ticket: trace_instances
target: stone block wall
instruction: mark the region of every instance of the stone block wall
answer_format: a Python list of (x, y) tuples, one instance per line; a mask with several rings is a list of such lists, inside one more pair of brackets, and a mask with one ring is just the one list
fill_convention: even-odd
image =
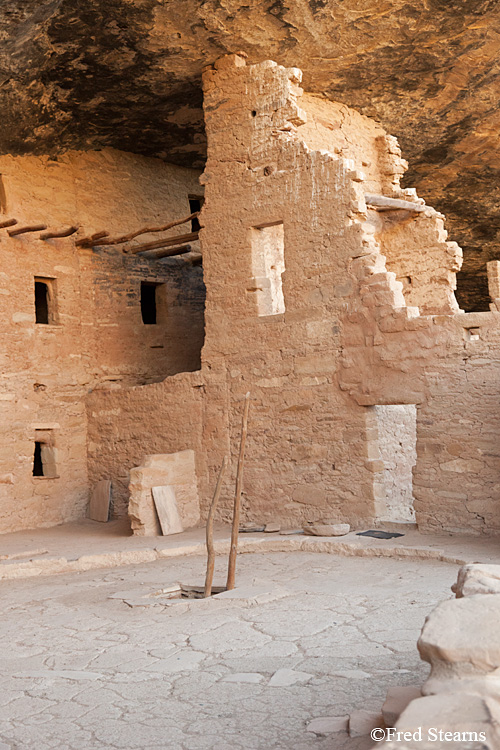
[[(75, 247), (75, 239), (104, 229), (115, 235), (189, 215), (189, 194), (199, 193), (198, 173), (108, 149), (95, 153), (71, 152), (52, 160), (47, 157), (0, 157), (0, 169), (6, 201), (0, 221), (16, 217), (19, 226), (43, 223), (56, 231), (75, 224), (81, 229), (71, 237), (41, 241), (38, 232), (9, 237), (6, 229), (0, 230), (0, 254), (3, 260), (0, 275), (0, 329), (2, 337), (0, 399), (3, 429), (0, 438), (0, 532), (62, 523), (85, 515), (90, 489), (88, 480), (86, 395), (94, 389), (115, 388), (120, 383), (134, 384), (156, 382), (173, 373), (199, 369), (204, 330), (204, 288), (201, 269), (178, 259), (156, 261), (122, 253), (121, 246), (88, 250)], [(158, 309), (162, 305), (163, 319), (149, 326), (142, 322), (139, 294), (142, 280), (157, 283)], [(35, 281), (37, 277), (49, 286), (52, 299), (49, 324), (35, 322)], [(42, 442), (42, 453), (50, 441), (56, 466), (42, 476), (33, 476), (35, 442)]]
[(195, 454), (194, 450), (186, 450), (169, 454), (158, 454), (147, 456), (141, 466), (133, 468), (130, 473), (130, 498), (128, 511), (131, 521), (133, 533), (142, 536), (155, 536), (161, 534), (164, 529), (160, 527), (158, 512), (155, 506), (153, 494), (155, 490), (165, 490), (168, 498), (166, 520), (173, 534), (197, 525), (200, 519)]
[[(382, 457), (395, 435), (378, 428), (374, 407), (394, 406), (417, 411), (416, 461), (413, 474), (416, 520), (422, 530), (498, 533), (500, 516), (496, 501), (499, 473), (497, 406), (498, 313), (460, 315), (454, 298), (455, 274), (460, 265), (460, 249), (446, 238), (442, 216), (430, 208), (415, 213), (411, 205), (422, 205), (413, 191), (398, 188), (405, 164), (395, 140), (366, 118), (314, 97), (302, 97), (299, 70), (282, 68), (271, 61), (249, 66), (241, 55), (228, 55), (204, 72), (208, 159), (202, 179), (205, 188), (200, 237), (206, 286), (205, 337), (199, 372), (174, 374), (191, 356), (190, 342), (200, 342), (201, 278), (194, 272), (169, 271), (168, 293), (182, 303), (164, 340), (182, 339), (186, 345), (169, 346), (171, 360), (158, 353), (135, 358), (135, 347), (155, 348), (157, 341), (136, 330), (137, 281), (145, 268), (108, 251), (78, 255), (92, 268), (94, 313), (82, 322), (82, 337), (96, 343), (76, 376), (88, 390), (88, 372), (100, 371), (87, 398), (89, 484), (111, 477), (115, 490), (115, 515), (127, 512), (129, 472), (149, 455), (194, 450), (202, 516), (206, 512), (222, 457), (230, 453), (231, 467), (220, 503), (220, 519), (230, 517), (244, 393), (252, 392), (242, 514), (248, 520), (277, 520), (289, 525), (328, 518), (358, 526), (378, 522), (396, 509), (397, 482)], [(389, 215), (374, 210), (364, 196), (374, 191), (411, 202), (410, 209)], [(14, 336), (10, 345), (11, 356), (23, 356)], [(80, 269), (76, 276), (86, 295), (90, 290)], [(121, 278), (122, 268), (130, 282), (106, 283)], [(122, 330), (130, 348), (114, 334)]]
[[(416, 519), (420, 529), (427, 532), (473, 533), (498, 534), (500, 530), (500, 507), (498, 501), (498, 478), (500, 474), (500, 453), (497, 448), (500, 430), (497, 404), (500, 396), (498, 373), (500, 350), (500, 314), (492, 312), (442, 316), (410, 317), (406, 308), (399, 311), (377, 310), (370, 320), (370, 330), (376, 345), (351, 345), (344, 361), (350, 365), (342, 374), (344, 385), (358, 401), (367, 404), (417, 404), (417, 459), (413, 474)], [(358, 326), (366, 331), (367, 318), (359, 318)], [(349, 340), (355, 341), (352, 331)]]
[(141, 465), (147, 455), (175, 453), (179, 451), (194, 450), (196, 455), (197, 477), (200, 481), (206, 476), (206, 462), (203, 449), (203, 403), (204, 385), (199, 372), (174, 375), (165, 382), (131, 388), (102, 391), (95, 391), (87, 397), (88, 429), (88, 462), (91, 486), (101, 479), (111, 478), (113, 483), (113, 516), (125, 516), (128, 509), (130, 470)]
[[(277, 519), (290, 524), (327, 517), (358, 523), (373, 521), (385, 508), (375, 480), (369, 437), (371, 424), (369, 412), (338, 387), (342, 324), (348, 301), (356, 291), (351, 260), (363, 253), (363, 234), (357, 222), (362, 177), (351, 160), (325, 150), (312, 150), (304, 140), (306, 113), (298, 106), (300, 71), (283, 68), (269, 61), (248, 67), (240, 56), (227, 56), (204, 74), (208, 158), (203, 178), (205, 197), (200, 234), (207, 291), (205, 344), (202, 353), (201, 387), (202, 423), (193, 426), (191, 446), (202, 454), (197, 462), (202, 510), (206, 507), (223, 454), (231, 449), (232, 471), (220, 502), (220, 518), (229, 519), (243, 399), (249, 389), (252, 397), (245, 474), (243, 508), (246, 519)], [(88, 410), (99, 414), (103, 399), (117, 409), (122, 455), (120, 459), (98, 449), (91, 461), (93, 479), (113, 475), (143, 459), (139, 449), (152, 453), (150, 424), (143, 429), (140, 447), (137, 438), (147, 397), (140, 388), (126, 394), (126, 410), (118, 403), (120, 396), (93, 394)], [(160, 412), (170, 401), (184, 398), (184, 382), (170, 378), (154, 388), (159, 401), (153, 423), (164, 422), (154, 449), (155, 453), (185, 449), (186, 434), (175, 413)], [(389, 182), (392, 192), (399, 180), (400, 156), (391, 141), (365, 117), (366, 140), (373, 150), (374, 167), (369, 178), (373, 190)], [(279, 305), (264, 306), (278, 282), (282, 298)], [(283, 241), (283, 267), (270, 244)], [(318, 146), (325, 134), (310, 128), (308, 137)], [(265, 256), (269, 249), (272, 262), (268, 269)], [(381, 159), (381, 137), (387, 152)], [(90, 433), (97, 433), (91, 417)], [(365, 151), (363, 143), (353, 154)], [(339, 115), (334, 106), (330, 115)]]

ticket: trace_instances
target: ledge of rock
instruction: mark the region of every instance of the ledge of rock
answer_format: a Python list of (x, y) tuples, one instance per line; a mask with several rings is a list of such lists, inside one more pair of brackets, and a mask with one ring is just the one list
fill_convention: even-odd
[(427, 618), (417, 645), (422, 659), (431, 664), (431, 673), (422, 690), (423, 694), (429, 694), (462, 690), (500, 695), (500, 596), (484, 594), (441, 602)]
[(464, 309), (488, 309), (485, 261), (498, 257), (500, 162), (497, 139), (500, 116), (498, 108), (498, 26), (500, 6), (492, 0), (405, 0), (389, 0), (383, 4), (369, 0), (360, 5), (334, 0), (268, 0), (243, 5), (235, 0), (168, 0), (92, 0), (77, 4), (68, 0), (10, 0), (2, 14), (2, 41), (0, 52), (1, 153), (57, 153), (69, 149), (93, 149), (107, 146), (161, 158), (173, 163), (202, 168), (205, 159), (206, 141), (202, 112), (201, 71), (224, 53), (243, 50), (252, 64), (270, 58), (281, 64), (303, 68), (305, 89), (347, 105), (378, 121), (399, 139), (405, 156), (412, 165), (406, 184), (415, 187), (427, 202), (446, 214), (451, 237), (464, 248), (465, 262), (459, 281), (459, 301)]

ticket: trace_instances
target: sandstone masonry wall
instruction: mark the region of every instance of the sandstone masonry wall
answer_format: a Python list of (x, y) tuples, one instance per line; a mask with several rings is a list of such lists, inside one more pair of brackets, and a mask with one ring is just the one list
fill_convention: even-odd
[[(189, 214), (188, 194), (199, 194), (198, 173), (107, 149), (96, 153), (71, 152), (53, 161), (46, 157), (0, 157), (4, 194), (3, 219), (15, 217), (21, 225), (44, 223), (52, 230), (76, 224), (82, 228), (72, 237), (42, 241), (36, 232), (9, 238), (6, 228), (0, 231), (0, 253), (3, 262), (0, 274), (0, 327), (2, 338), (0, 401), (3, 428), (0, 437), (0, 532), (46, 526), (84, 516), (89, 493), (85, 396), (94, 389), (116, 387), (118, 383), (136, 384), (162, 380), (166, 375), (199, 368), (203, 333), (204, 289), (201, 270), (181, 260), (151, 261), (138, 256), (124, 256), (120, 248), (76, 249), (75, 238), (104, 229), (117, 235), (150, 223), (157, 224)], [(163, 316), (157, 325), (143, 325), (140, 306), (141, 281), (157, 282), (158, 313)], [(53, 297), (50, 324), (35, 323), (35, 277), (48, 283)], [(57, 476), (33, 476), (34, 452), (36, 440), (50, 442)]]
[[(97, 450), (91, 462), (93, 479), (112, 476), (141, 461), (144, 454), (200, 447), (199, 482), (202, 506), (205, 510), (221, 459), (231, 446), (234, 477), (243, 397), (247, 389), (253, 394), (245, 474), (244, 513), (248, 519), (279, 519), (286, 524), (328, 516), (357, 523), (372, 520), (385, 509), (385, 499), (374, 481), (374, 463), (368, 438), (371, 425), (369, 412), (337, 387), (342, 322), (347, 300), (354, 292), (350, 261), (362, 251), (360, 229), (350, 216), (359, 178), (352, 161), (327, 151), (311, 150), (302, 139), (306, 116), (298, 105), (300, 70), (288, 70), (270, 62), (247, 67), (239, 56), (228, 56), (205, 73), (205, 104), (209, 153), (204, 175), (205, 203), (201, 218), (201, 242), (207, 288), (206, 335), (202, 356), (203, 423), (190, 422), (191, 442), (186, 444), (187, 434), (175, 415), (161, 409), (168, 405), (139, 388), (127, 394), (127, 406), (121, 406), (119, 393), (102, 396), (120, 434), (122, 458)], [(379, 128), (363, 118), (374, 156), (373, 189), (381, 186), (379, 163), (384, 163), (384, 178), (393, 186), (398, 183), (400, 157), (385, 136), (383, 141), (390, 150), (380, 162)], [(265, 255), (271, 238), (283, 238), (284, 273), (266, 275)], [(170, 400), (184, 402), (187, 412), (193, 400), (186, 396), (185, 383), (176, 377), (154, 387), (156, 396), (164, 389)], [(229, 480), (220, 504), (220, 518), (229, 518), (232, 492)], [(264, 301), (280, 291), (285, 310), (266, 308)], [(151, 436), (150, 425), (141, 425), (146, 404), (157, 411)], [(101, 394), (93, 395), (88, 414), (101, 414)], [(324, 134), (309, 136), (317, 145)], [(91, 415), (90, 434), (98, 432)], [(158, 420), (170, 427), (158, 431)]]
[[(454, 298), (455, 274), (461, 263), (460, 247), (447, 239), (442, 216), (430, 207), (418, 213), (410, 210), (387, 216), (371, 208), (365, 197), (373, 191), (422, 205), (414, 191), (398, 187), (406, 165), (395, 140), (364, 119), (319, 99), (301, 97), (300, 71), (281, 67), (270, 61), (247, 67), (242, 56), (229, 54), (204, 72), (208, 158), (204, 174), (205, 196), (200, 235), (206, 285), (206, 337), (196, 384), (183, 374), (152, 386), (91, 396), (88, 413), (90, 434), (97, 436), (91, 464), (92, 478), (126, 476), (127, 467), (140, 464), (145, 454), (195, 449), (202, 510), (206, 508), (222, 457), (230, 448), (234, 475), (244, 394), (250, 389), (252, 400), (245, 475), (244, 518), (294, 523), (328, 517), (358, 525), (378, 522), (387, 512), (386, 470), (374, 406), (417, 406), (417, 460), (413, 471), (416, 520), (422, 530), (498, 533), (500, 515), (496, 498), (499, 472), (497, 404), (498, 314), (461, 315)], [(118, 457), (110, 444), (101, 451), (99, 437), (103, 418), (120, 445)], [(232, 488), (227, 480), (219, 517), (229, 518)], [(144, 419), (154, 411), (152, 424)]]

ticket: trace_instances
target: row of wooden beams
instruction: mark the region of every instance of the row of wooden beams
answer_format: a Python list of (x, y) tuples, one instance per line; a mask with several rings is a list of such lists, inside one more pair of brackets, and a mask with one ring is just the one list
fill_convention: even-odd
[(154, 254), (143, 256), (152, 259), (159, 259), (167, 257), (173, 257), (173, 256), (185, 254), (191, 251), (191, 244), (183, 244), (185, 245), (180, 245), (156, 252)]
[(186, 243), (197, 240), (199, 236), (199, 232), (192, 232), (190, 233), (169, 238), (166, 238), (123, 249), (124, 252), (130, 254), (135, 254), (159, 248), (168, 247), (186, 244)]
[[(52, 231), (44, 232), (48, 227), (44, 224), (37, 224), (33, 225), (27, 225), (8, 230), (8, 234), (11, 238), (22, 234), (34, 232), (41, 232), (39, 239), (44, 241), (53, 238), (65, 237), (70, 236), (76, 232), (79, 227), (75, 226), (56, 231)], [(11, 219), (0, 222), (0, 229), (16, 226), (18, 223), (17, 219)]]
[(67, 237), (72, 235), (78, 231), (78, 226), (72, 226), (68, 228), (58, 231), (50, 231), (41, 233), (39, 239), (45, 241), (49, 239), (58, 238), (62, 238)]
[[(188, 253), (191, 249), (190, 241), (198, 240), (199, 234), (198, 231), (154, 241), (128, 248), (123, 248), (124, 252), (131, 254), (145, 253), (152, 250), (168, 248), (168, 249), (148, 256), (154, 259), (174, 256)], [(192, 213), (188, 216), (161, 226), (144, 228), (116, 238), (109, 238), (108, 231), (101, 231), (76, 241), (75, 246), (85, 248), (90, 248), (96, 245), (114, 245), (128, 241), (142, 234), (166, 231), (174, 227), (191, 221), (199, 216), (200, 211)], [(31, 232), (41, 232), (39, 239), (44, 241), (54, 238), (61, 238), (71, 236), (79, 230), (78, 225), (59, 230), (47, 231), (46, 224), (40, 224), (17, 227), (18, 221), (13, 218), (0, 223), (0, 229), (16, 226), (16, 229), (8, 229), (8, 235), (12, 237)]]
[(32, 232), (42, 231), (47, 229), (47, 226), (44, 224), (38, 224), (34, 225), (31, 225), (19, 227), (15, 229), (7, 230), (10, 237), (17, 236), (21, 234)]
[(77, 245), (83, 247), (97, 245), (96, 239), (104, 238), (97, 244), (101, 245), (115, 245), (127, 242), (143, 234), (162, 232), (191, 221), (199, 216), (200, 211), (192, 213), (188, 216), (178, 220), (173, 221), (161, 226), (145, 227), (133, 232), (114, 238), (110, 238), (108, 233), (100, 233), (100, 236), (94, 235), (78, 240)]

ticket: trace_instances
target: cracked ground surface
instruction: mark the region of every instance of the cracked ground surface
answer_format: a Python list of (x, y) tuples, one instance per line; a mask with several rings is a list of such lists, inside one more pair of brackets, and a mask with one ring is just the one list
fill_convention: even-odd
[[(456, 578), (457, 566), (433, 561), (334, 557), (328, 554), (276, 553), (239, 556), (235, 596), (191, 601), (168, 601), (160, 591), (174, 582), (203, 583), (204, 558), (181, 558), (118, 569), (2, 583), (3, 614), (0, 629), (3, 650), (0, 701), (0, 750), (92, 750), (99, 748), (201, 750), (262, 750), (272, 748), (291, 750), (361, 750), (372, 746), (369, 738), (350, 738), (344, 732), (321, 737), (307, 731), (308, 722), (317, 717), (345, 715), (358, 708), (379, 711), (389, 685), (421, 684), (428, 670), (419, 658), (415, 644), (426, 615), (441, 600), (451, 597), (450, 586)], [(223, 582), (226, 559), (217, 558), (215, 584)], [(280, 687), (290, 676), (294, 684)]]

